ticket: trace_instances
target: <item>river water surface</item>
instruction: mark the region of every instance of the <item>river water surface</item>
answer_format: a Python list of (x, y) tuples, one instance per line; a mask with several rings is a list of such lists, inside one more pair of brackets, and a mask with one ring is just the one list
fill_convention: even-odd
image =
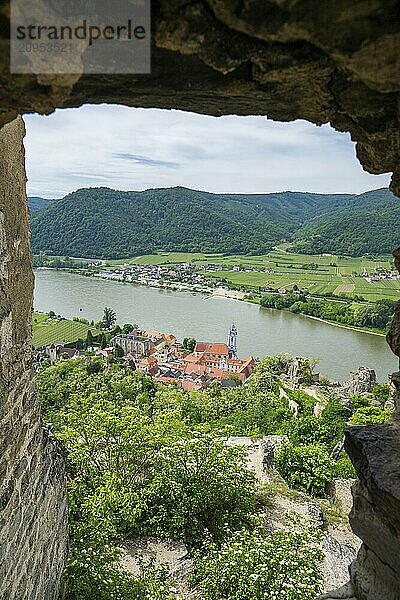
[(256, 305), (236, 300), (160, 289), (82, 276), (56, 270), (35, 270), (36, 279), (34, 308), (46, 312), (51, 310), (66, 317), (81, 316), (91, 320), (100, 320), (106, 305), (116, 310), (118, 323), (136, 323), (143, 328), (173, 333), (180, 339), (187, 336), (206, 341), (226, 341), (228, 329), (234, 320), (238, 330), (238, 353), (241, 358), (251, 354), (256, 357), (286, 352), (296, 355), (320, 358), (320, 363), (316, 370), (340, 380), (346, 379), (350, 371), (362, 366), (374, 368), (380, 381), (386, 381), (388, 373), (398, 370), (396, 357), (392, 354), (383, 337), (341, 328), (292, 313), (260, 308)]

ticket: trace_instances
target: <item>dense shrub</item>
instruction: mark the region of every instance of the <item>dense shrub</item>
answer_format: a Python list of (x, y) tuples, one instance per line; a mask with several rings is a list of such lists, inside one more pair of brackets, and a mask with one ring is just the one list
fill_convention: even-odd
[(209, 436), (199, 435), (197, 439), (187, 439), (187, 431), (179, 423), (166, 430), (163, 423), (153, 423), (130, 406), (119, 411), (105, 402), (97, 403), (92, 395), (88, 403), (82, 403), (81, 408), (70, 413), (66, 418), (66, 425), (61, 427), (59, 436), (68, 449), (68, 469), (74, 476), (69, 487), (71, 514), (74, 519), (83, 519), (95, 528), (99, 527), (111, 537), (134, 534), (140, 532), (182, 538), (190, 545), (198, 543), (206, 529), (218, 538), (220, 523), (227, 522), (233, 527), (239, 527), (245, 523), (255, 504), (254, 475), (245, 468), (244, 451), (240, 448), (231, 448)]
[(391, 411), (383, 409), (379, 407), (375, 406), (367, 406), (356, 409), (349, 422), (353, 425), (358, 425), (381, 424), (391, 417)]
[(331, 482), (334, 476), (335, 463), (323, 447), (317, 445), (295, 446), (289, 443), (282, 446), (276, 453), (276, 464), (278, 471), (291, 487), (303, 492), (322, 497), (326, 494), (326, 485)]
[(347, 453), (343, 452), (339, 458), (336, 462), (335, 467), (335, 478), (350, 479), (356, 477), (356, 472), (354, 467)]
[(140, 564), (140, 573), (136, 576), (120, 568), (121, 550), (107, 543), (99, 532), (89, 531), (87, 527), (74, 525), (71, 529), (72, 544), (65, 575), (66, 591), (66, 600), (120, 600), (178, 600), (177, 596), (171, 592), (171, 583), (167, 569), (163, 567), (155, 567), (152, 563)]
[(204, 549), (204, 553), (196, 555), (192, 577), (192, 582), (202, 590), (204, 600), (314, 600), (321, 588), (321, 573), (319, 567), (323, 555), (318, 546), (319, 532), (311, 526), (294, 522), (289, 529), (268, 535), (263, 524), (252, 531), (244, 530), (236, 532), (220, 546), (210, 541)]
[(160, 535), (183, 538), (189, 546), (200, 544), (207, 530), (214, 540), (220, 540), (222, 535), (221, 524), (237, 529), (249, 522), (249, 516), (254, 512), (256, 500), (254, 475), (246, 467), (247, 456), (243, 448), (235, 447), (228, 448), (225, 443), (217, 441), (209, 436), (202, 436), (195, 440), (186, 440), (165, 448), (158, 454), (151, 471), (151, 483), (144, 492), (146, 499), (146, 507), (143, 511), (142, 517), (143, 527)]

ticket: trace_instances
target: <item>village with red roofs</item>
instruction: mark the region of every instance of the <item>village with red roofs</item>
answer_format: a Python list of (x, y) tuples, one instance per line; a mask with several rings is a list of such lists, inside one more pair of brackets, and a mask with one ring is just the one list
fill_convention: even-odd
[(156, 378), (158, 382), (166, 385), (175, 384), (187, 391), (207, 389), (214, 381), (219, 381), (222, 387), (234, 387), (245, 382), (254, 371), (256, 362), (252, 355), (242, 360), (238, 358), (237, 347), (237, 329), (233, 323), (228, 333), (227, 343), (217, 342), (207, 342), (191, 340), (193, 344), (188, 343), (189, 348), (183, 343), (178, 342), (175, 336), (171, 334), (137, 329), (128, 334), (121, 333), (113, 337), (110, 341), (109, 347), (97, 350), (96, 355), (105, 358), (114, 355), (117, 347), (121, 348), (123, 352), (123, 359), (132, 367)]

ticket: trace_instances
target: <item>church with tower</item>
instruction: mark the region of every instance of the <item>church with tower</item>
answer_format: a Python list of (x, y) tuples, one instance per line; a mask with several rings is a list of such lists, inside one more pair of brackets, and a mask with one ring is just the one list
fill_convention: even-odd
[(250, 356), (242, 360), (238, 358), (238, 333), (234, 322), (228, 332), (227, 343), (213, 342), (197, 342), (193, 353), (184, 357), (184, 361), (190, 363), (190, 369), (197, 368), (203, 368), (205, 372), (213, 373), (216, 378), (223, 378), (231, 374), (235, 374), (240, 381), (245, 381), (251, 374), (254, 370), (256, 365), (255, 360)]

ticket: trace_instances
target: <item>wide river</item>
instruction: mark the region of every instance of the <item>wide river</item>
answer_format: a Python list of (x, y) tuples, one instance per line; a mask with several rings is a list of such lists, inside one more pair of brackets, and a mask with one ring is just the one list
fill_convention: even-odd
[(106, 305), (116, 310), (118, 323), (136, 323), (143, 328), (173, 333), (180, 339), (186, 336), (208, 341), (225, 341), (230, 324), (235, 321), (238, 331), (238, 352), (241, 358), (251, 354), (256, 357), (286, 352), (294, 355), (315, 357), (321, 359), (317, 370), (340, 380), (346, 379), (350, 371), (362, 366), (374, 368), (380, 381), (386, 381), (388, 374), (397, 370), (397, 361), (386, 344), (384, 337), (338, 327), (302, 316), (270, 309), (264, 309), (252, 304), (236, 300), (160, 289), (81, 276), (65, 272), (50, 270), (35, 270), (36, 281), (34, 306), (36, 310), (46, 312), (51, 310), (66, 317), (81, 316), (91, 320), (100, 320)]

